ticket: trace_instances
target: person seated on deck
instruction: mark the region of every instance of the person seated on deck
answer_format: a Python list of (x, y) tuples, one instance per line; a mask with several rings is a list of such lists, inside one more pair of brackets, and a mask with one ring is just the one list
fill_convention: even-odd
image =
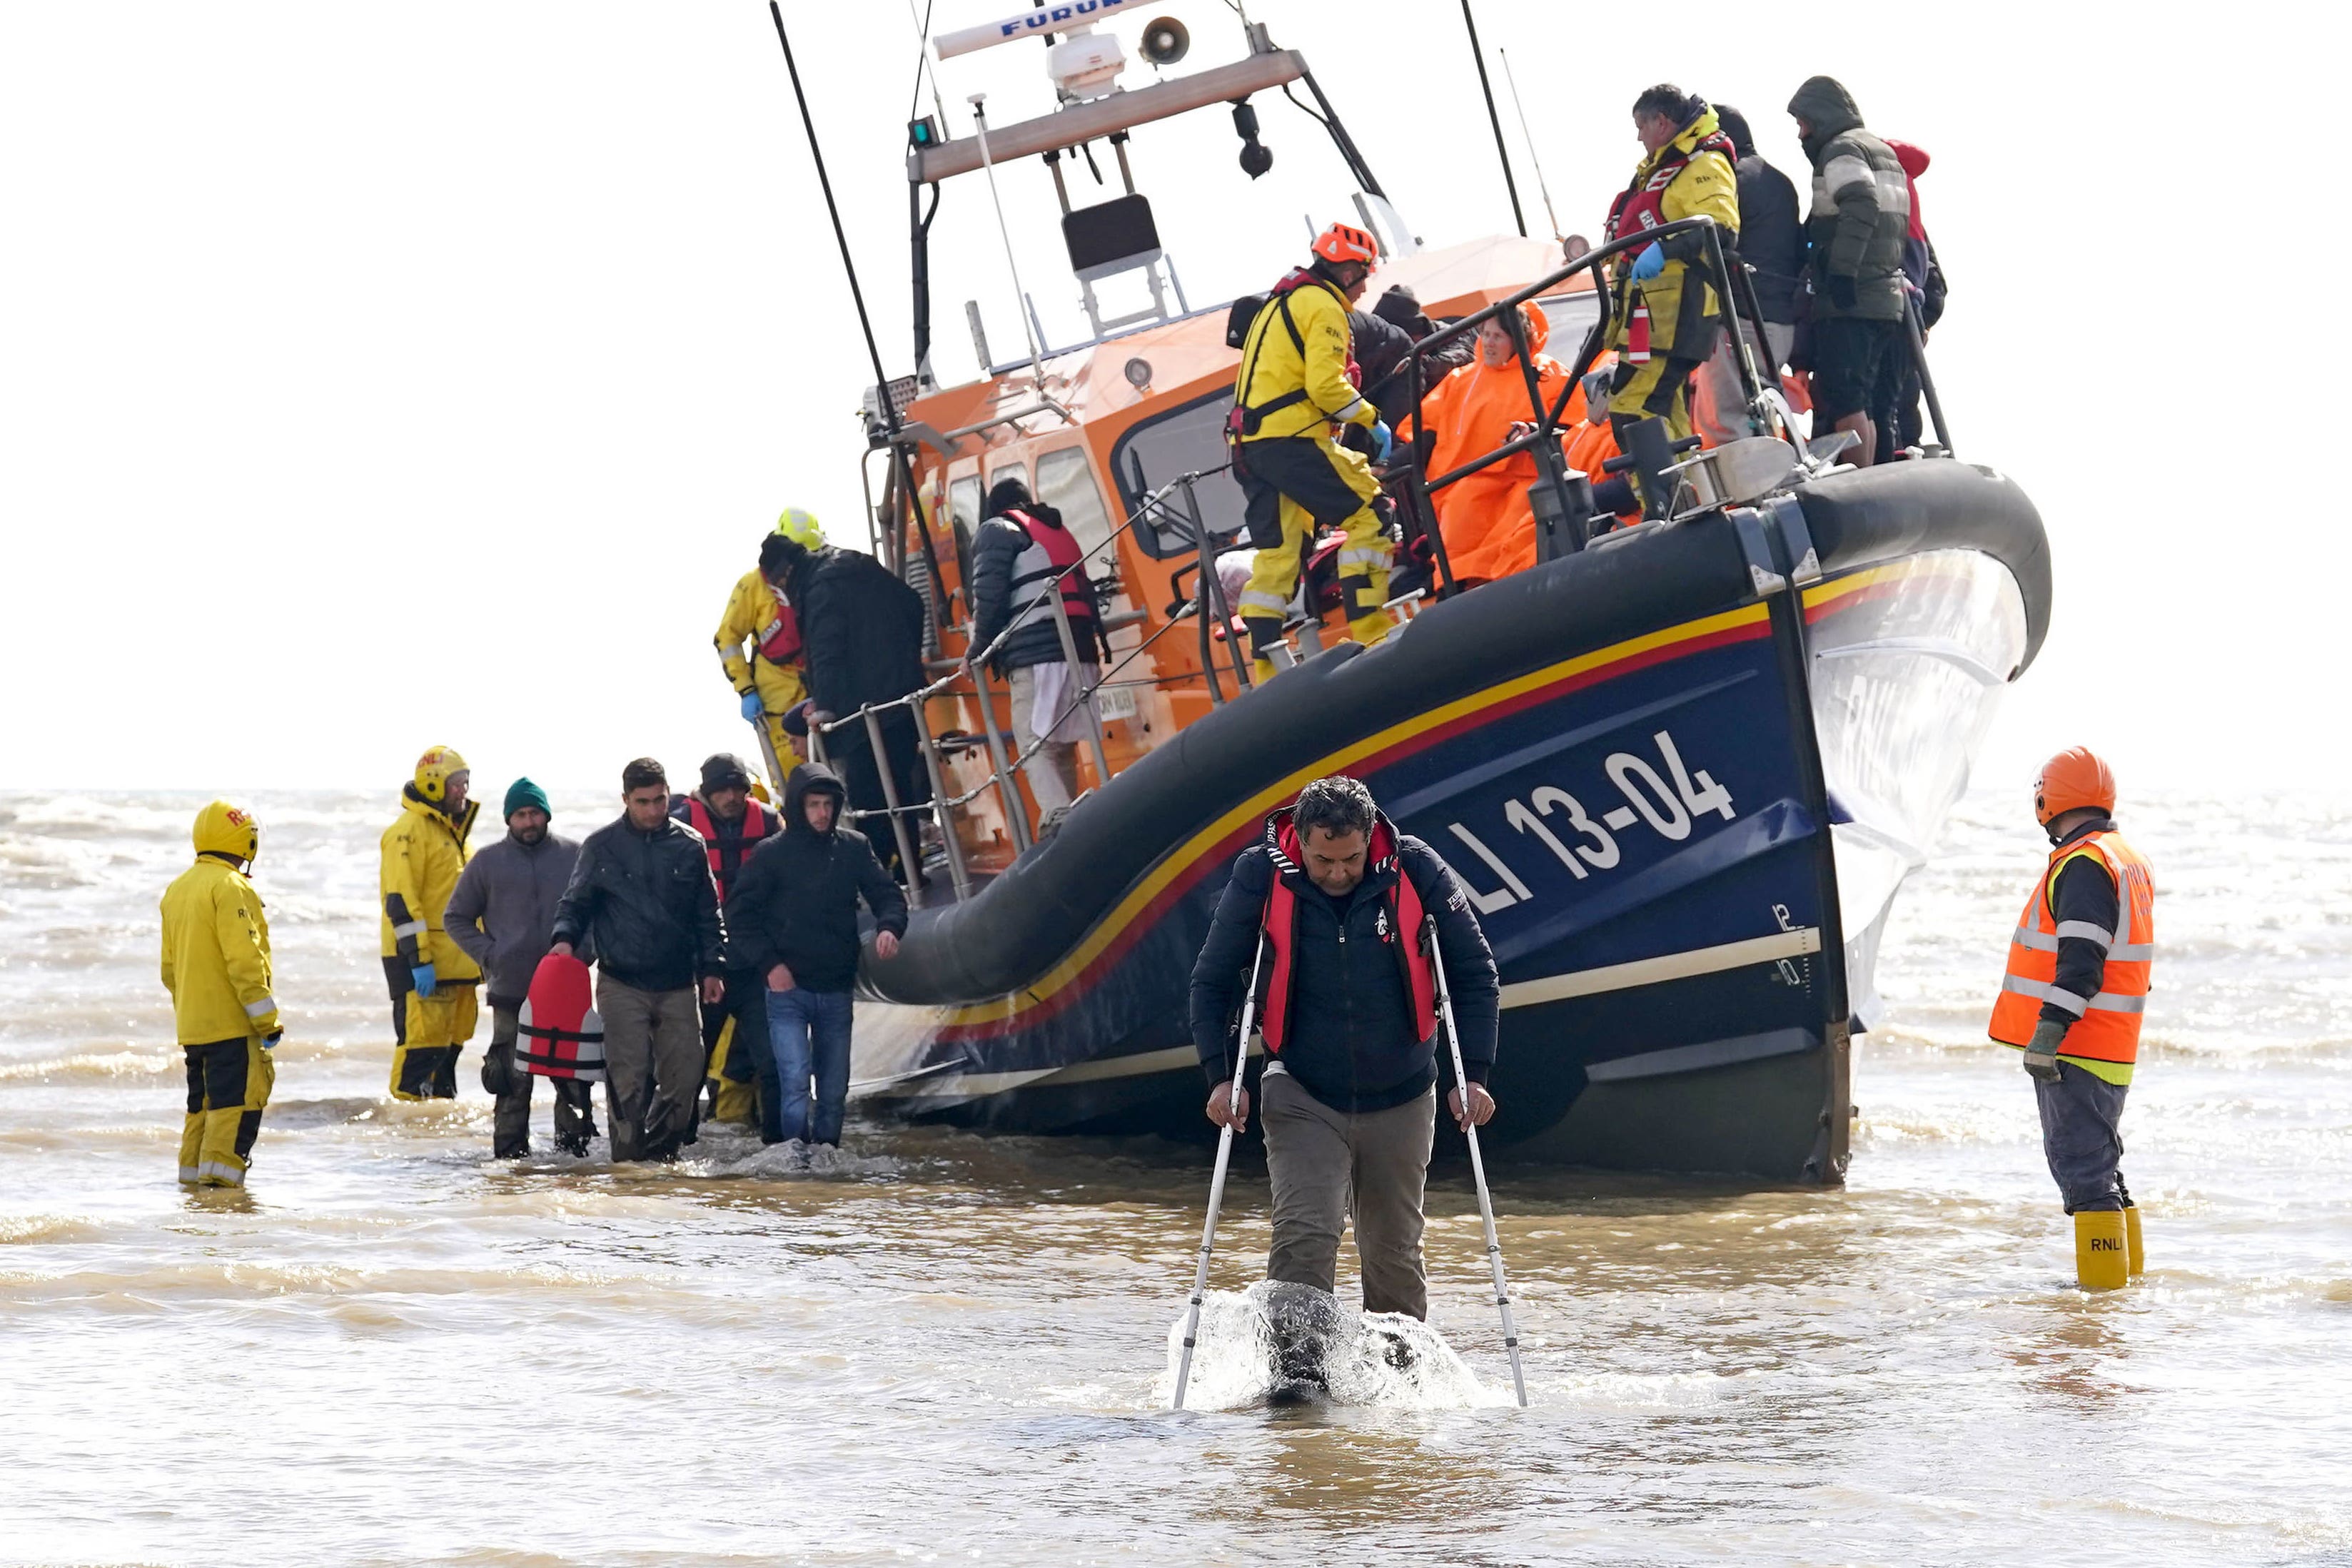
[[(1419, 419), (1433, 438), (1426, 469), (1433, 477), (1474, 461), (1526, 431), (1570, 386), (1568, 370), (1539, 351), (1549, 338), (1549, 322), (1541, 308), (1530, 300), (1518, 308), (1544, 409), (1534, 411), (1513, 337), (1498, 319), (1486, 321), (1476, 333), (1477, 360), (1455, 371), (1426, 395)], [(1431, 494), (1452, 574), (1459, 583), (1488, 580), (1526, 570), (1536, 562), (1536, 525), (1527, 489), (1541, 476), (1536, 455), (1525, 450)], [(1580, 387), (1571, 392), (1561, 429), (1584, 418), (1584, 393)]]

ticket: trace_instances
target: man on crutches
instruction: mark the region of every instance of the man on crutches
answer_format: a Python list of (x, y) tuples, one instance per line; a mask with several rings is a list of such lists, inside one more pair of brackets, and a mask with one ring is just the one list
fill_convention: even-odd
[[(1333, 1292), (1340, 1236), (1353, 1216), (1365, 1311), (1426, 1317), (1427, 1291), (1423, 1249), (1424, 1183), (1434, 1135), (1442, 958), (1466, 1082), (1447, 1094), (1447, 1110), (1465, 1131), (1489, 1120), (1496, 1104), (1484, 1085), (1495, 1061), (1499, 993), (1495, 962), (1467, 899), (1443, 860), (1427, 844), (1395, 830), (1360, 781), (1341, 775), (1309, 782), (1294, 805), (1269, 817), (1261, 841), (1239, 855), (1191, 980), (1190, 1011), (1196, 1046), (1209, 1082), (1208, 1119), (1237, 1132), (1248, 1124), (1251, 1096), (1233, 1084), (1240, 1052), (1229, 1054), (1230, 1020), (1254, 967), (1265, 975), (1255, 1013), (1270, 1057), (1259, 1087), (1274, 1207), (1267, 1278)], [(1321, 1371), (1286, 1355), (1286, 1380), (1317, 1382)], [(1423, 937), (1434, 925), (1436, 952)]]

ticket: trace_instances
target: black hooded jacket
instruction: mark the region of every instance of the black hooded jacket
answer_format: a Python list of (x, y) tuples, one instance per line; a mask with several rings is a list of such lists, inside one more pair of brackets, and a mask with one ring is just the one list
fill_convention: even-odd
[(1799, 319), (1807, 251), (1800, 200), (1791, 180), (1757, 153), (1750, 127), (1738, 110), (1718, 104), (1717, 114), (1738, 155), (1734, 170), (1741, 224), (1736, 242), (1738, 257), (1755, 268), (1752, 282), (1766, 321), (1791, 324)]
[[(1361, 882), (1344, 899), (1333, 900), (1303, 874), (1287, 875), (1297, 899), (1297, 939), (1287, 1039), (1279, 1055), (1284, 1070), (1325, 1105), (1351, 1114), (1387, 1109), (1413, 1099), (1433, 1083), (1444, 1027), (1420, 1040), (1402, 970), (1386, 928), (1391, 891), (1401, 875), (1410, 876), (1428, 913), (1434, 917), (1467, 1073), (1485, 1083), (1496, 1052), (1499, 988), (1495, 960), (1465, 896), (1444, 861), (1422, 840), (1394, 833), (1397, 849), (1391, 862), (1369, 866)], [(1231, 1072), (1233, 1030), (1276, 873), (1265, 841), (1238, 856), (1192, 974), (1189, 998), (1192, 1030), (1202, 1069), (1213, 1088)]]
[(751, 967), (761, 975), (779, 962), (790, 969), (795, 988), (819, 992), (845, 992), (854, 988), (860, 955), (857, 906), (862, 896), (880, 929), (903, 936), (908, 920), (904, 894), (877, 861), (865, 834), (842, 825), (819, 833), (807, 823), (803, 803), (810, 793), (830, 794), (836, 801), (836, 823), (846, 810), (845, 788), (828, 767), (812, 763), (796, 767), (789, 777), (782, 810), (784, 830), (761, 842), (744, 866), (729, 900), (728, 912), (737, 945)]
[(803, 639), (806, 684), (814, 706), (841, 717), (863, 706), (892, 701), (927, 684), (922, 662), (926, 612), (922, 597), (873, 557), (857, 551), (827, 547), (815, 550), (784, 549), (778, 552), (788, 564), (786, 592), (794, 608)]

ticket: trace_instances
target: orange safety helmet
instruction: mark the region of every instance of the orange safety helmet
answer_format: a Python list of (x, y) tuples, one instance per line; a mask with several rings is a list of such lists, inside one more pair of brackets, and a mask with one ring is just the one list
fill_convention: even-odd
[(1332, 264), (1360, 263), (1369, 267), (1377, 262), (1378, 251), (1372, 235), (1361, 228), (1336, 222), (1326, 229), (1313, 243), (1312, 251), (1316, 256)]
[(2085, 747), (2074, 747), (2060, 752), (2044, 763), (2036, 781), (2034, 800), (2038, 822), (2045, 826), (2063, 812), (2085, 808), (2095, 808), (2112, 814), (2116, 801), (2116, 788), (2113, 771), (2104, 760)]

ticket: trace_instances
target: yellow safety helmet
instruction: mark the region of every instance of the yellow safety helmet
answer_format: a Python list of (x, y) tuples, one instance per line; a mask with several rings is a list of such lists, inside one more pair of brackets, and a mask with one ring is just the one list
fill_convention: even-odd
[(417, 760), (414, 776), (414, 786), (417, 793), (427, 801), (437, 805), (445, 801), (448, 779), (455, 774), (470, 771), (466, 759), (453, 748), (444, 746), (436, 746), (427, 749)]
[(217, 799), (198, 811), (192, 828), (192, 843), (196, 853), (227, 855), (250, 866), (257, 855), (259, 831), (257, 820), (249, 810)]
[(772, 808), (775, 803), (775, 799), (762, 775), (757, 768), (747, 766), (745, 769), (751, 796)]
[(813, 550), (823, 548), (825, 542), (821, 524), (812, 513), (798, 507), (787, 507), (780, 516), (772, 533), (785, 538), (805, 549)]

